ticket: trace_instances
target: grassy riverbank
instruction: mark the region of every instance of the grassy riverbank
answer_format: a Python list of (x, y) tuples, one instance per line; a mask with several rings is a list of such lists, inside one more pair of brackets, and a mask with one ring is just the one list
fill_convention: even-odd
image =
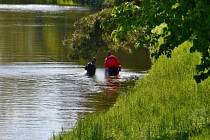
[(131, 140), (140, 139), (206, 139), (210, 138), (210, 78), (198, 84), (197, 84), (193, 78), (196, 72), (196, 67), (200, 62), (201, 55), (198, 52), (190, 53), (189, 49), (192, 45), (192, 42), (187, 41), (173, 51), (171, 59), (164, 56), (162, 56), (156, 61), (148, 75), (144, 79), (139, 81), (135, 88), (123, 94), (112, 108), (108, 112), (99, 114), (93, 114), (78, 122), (77, 126), (71, 131), (61, 136), (58, 136), (57, 139), (68, 140), (72, 139), (75, 140), (98, 140), (109, 139), (122, 140), (133, 139)]

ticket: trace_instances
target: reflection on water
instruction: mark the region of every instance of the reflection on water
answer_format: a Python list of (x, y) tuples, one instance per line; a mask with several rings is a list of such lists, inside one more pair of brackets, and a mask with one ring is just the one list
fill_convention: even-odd
[(18, 11), (25, 12), (23, 11), (28, 12), (56, 12), (61, 13), (67, 11), (77, 10), (82, 11), (87, 11), (88, 9), (88, 8), (73, 6), (67, 6), (51, 5), (46, 5), (30, 4), (24, 5), (18, 4), (20, 5), (10, 4), (0, 4), (0, 11), (5, 11), (9, 12), (7, 11), (13, 12), (11, 11), (16, 12), (20, 12)]
[[(100, 69), (102, 68), (98, 69), (97, 70), (96, 74), (93, 78), (96, 83), (96, 86), (99, 86), (102, 90), (103, 91), (99, 93), (101, 94), (92, 94), (92, 93), (86, 98), (90, 99), (88, 103), (87, 101), (87, 106), (91, 105), (91, 108), (93, 105), (96, 110), (97, 111), (106, 110), (106, 108), (109, 108), (116, 100), (118, 96), (119, 92), (119, 90), (123, 91), (125, 89), (127, 90), (128, 88), (133, 87), (137, 79), (142, 78), (147, 73), (145, 72), (141, 72), (127, 69), (123, 69), (117, 77), (107, 77), (105, 74), (104, 69)], [(97, 102), (99, 103), (94, 103)]]
[(106, 79), (104, 75), (104, 69), (97, 69), (95, 77), (90, 77), (86, 76), (83, 67), (70, 63), (16, 63), (14, 64), (0, 65), (0, 133), (1, 139), (6, 140), (15, 139), (22, 140), (35, 139), (44, 140), (52, 136), (52, 133), (61, 131), (61, 126), (66, 130), (73, 127), (81, 114), (89, 112), (103, 110), (109, 106), (115, 101), (117, 94), (115, 94), (121, 83), (122, 83), (131, 77), (138, 77), (142, 74), (134, 72), (123, 71), (118, 78)]
[[(63, 47), (62, 41), (64, 38), (71, 37), (72, 32), (73, 28), (73, 23), (81, 17), (90, 13), (87, 11), (84, 12), (84, 8), (79, 7), (75, 8), (67, 7), (67, 11), (65, 7), (55, 6), (49, 6), (45, 9), (45, 6), (35, 5), (36, 6), (27, 5), (23, 6), (23, 5), (0, 5), (0, 63), (13, 62), (47, 62), (51, 61), (56, 62), (64, 62), (69, 61), (69, 56), (71, 53), (71, 49), (67, 47)], [(38, 11), (41, 10), (42, 12)]]

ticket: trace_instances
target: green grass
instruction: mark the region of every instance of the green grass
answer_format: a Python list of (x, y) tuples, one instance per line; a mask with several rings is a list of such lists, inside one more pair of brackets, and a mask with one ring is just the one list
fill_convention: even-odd
[(195, 66), (200, 63), (201, 56), (198, 52), (190, 53), (189, 48), (193, 45), (188, 40), (173, 51), (171, 59), (165, 56), (161, 56), (152, 67), (148, 75), (144, 79), (139, 81), (135, 87), (135, 88), (120, 96), (116, 104), (105, 113), (96, 114), (92, 114), (84, 119), (80, 120), (75, 128), (71, 131), (55, 139), (70, 140), (139, 140), (143, 139), (178, 140), (193, 139), (191, 140), (210, 139), (210, 78), (197, 85), (193, 77), (196, 72)]

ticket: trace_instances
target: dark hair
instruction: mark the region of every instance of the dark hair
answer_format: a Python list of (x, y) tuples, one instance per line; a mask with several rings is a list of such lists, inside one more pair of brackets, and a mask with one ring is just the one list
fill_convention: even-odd
[(96, 58), (94, 57), (93, 56), (92, 62), (96, 62)]
[(108, 51), (107, 55), (110, 56), (112, 54), (111, 51)]

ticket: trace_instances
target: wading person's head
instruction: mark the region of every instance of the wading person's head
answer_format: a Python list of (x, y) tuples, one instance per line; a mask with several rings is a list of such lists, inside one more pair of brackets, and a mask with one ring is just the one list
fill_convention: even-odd
[(108, 56), (112, 55), (111, 51), (108, 51), (107, 56)]
[(94, 57), (93, 56), (92, 63), (96, 63), (96, 58)]

